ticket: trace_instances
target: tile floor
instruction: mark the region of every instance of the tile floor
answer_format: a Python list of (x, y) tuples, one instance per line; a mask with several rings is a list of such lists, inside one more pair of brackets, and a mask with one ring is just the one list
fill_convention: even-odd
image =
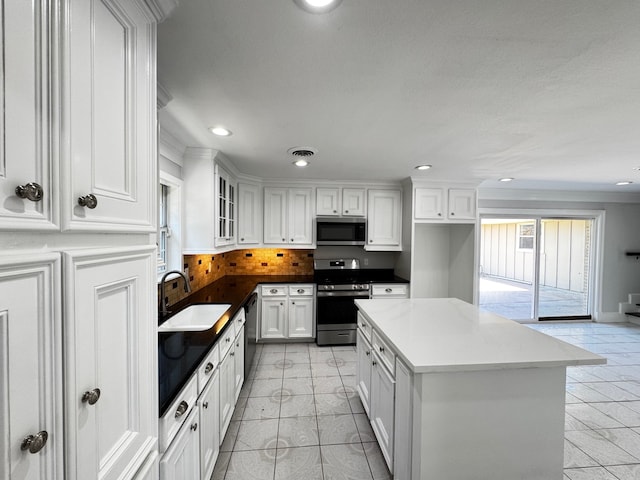
[(342, 480), (385, 480), (391, 478), (355, 388), (356, 360), (355, 347), (318, 347), (314, 344), (269, 344), (258, 347), (255, 364), (242, 390), (213, 474), (213, 480)]
[(565, 426), (565, 461), (564, 480), (640, 480), (640, 327), (630, 324), (558, 323), (549, 324), (541, 323), (528, 326), (608, 358), (608, 365), (598, 366), (572, 367), (567, 368), (567, 384)]
[[(213, 480), (263, 479), (268, 480), (296, 479), (315, 480), (374, 480), (391, 479), (355, 389), (356, 356), (354, 347), (318, 347), (314, 344), (272, 344), (259, 346), (254, 366), (244, 386), (214, 471)], [(533, 324), (528, 326), (606, 357), (609, 364), (602, 366), (570, 367), (567, 373), (564, 480), (640, 480), (640, 326), (626, 324), (571, 323)]]

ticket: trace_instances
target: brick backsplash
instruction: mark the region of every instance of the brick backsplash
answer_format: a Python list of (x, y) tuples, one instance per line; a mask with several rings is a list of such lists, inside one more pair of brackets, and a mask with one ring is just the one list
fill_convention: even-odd
[[(184, 255), (183, 272), (187, 267), (192, 291), (196, 291), (226, 275), (313, 275), (313, 250), (267, 249), (243, 249), (219, 254)], [(176, 303), (187, 295), (184, 291), (182, 278), (166, 281), (165, 291), (169, 305)], [(160, 289), (158, 285), (158, 298), (160, 295)]]

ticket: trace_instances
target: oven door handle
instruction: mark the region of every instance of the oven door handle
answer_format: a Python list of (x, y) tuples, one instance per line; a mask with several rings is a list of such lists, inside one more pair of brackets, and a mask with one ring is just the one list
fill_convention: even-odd
[(368, 291), (326, 291), (328, 292), (322, 291), (318, 291), (316, 295), (318, 298), (337, 297), (349, 297), (363, 299), (368, 299), (369, 295)]

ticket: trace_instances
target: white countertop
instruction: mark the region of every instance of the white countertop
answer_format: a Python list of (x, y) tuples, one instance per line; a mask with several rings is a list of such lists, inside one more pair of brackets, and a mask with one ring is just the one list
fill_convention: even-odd
[(548, 367), (603, 364), (607, 362), (605, 358), (494, 314), (479, 309), (475, 306), (455, 298), (440, 298), (436, 299), (391, 299), (355, 300), (359, 309), (414, 373), (469, 371), (515, 368)]

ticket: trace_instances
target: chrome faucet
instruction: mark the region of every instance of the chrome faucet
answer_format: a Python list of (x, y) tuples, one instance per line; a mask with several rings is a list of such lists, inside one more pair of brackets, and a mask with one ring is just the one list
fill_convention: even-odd
[(163, 316), (169, 313), (168, 306), (168, 299), (165, 303), (165, 281), (167, 277), (171, 274), (177, 274), (184, 279), (184, 289), (185, 293), (191, 293), (191, 288), (190, 283), (188, 279), (185, 274), (177, 270), (173, 270), (165, 273), (162, 277), (160, 282), (161, 286), (160, 287), (161, 291), (160, 296), (161, 308), (160, 312), (161, 316)]

